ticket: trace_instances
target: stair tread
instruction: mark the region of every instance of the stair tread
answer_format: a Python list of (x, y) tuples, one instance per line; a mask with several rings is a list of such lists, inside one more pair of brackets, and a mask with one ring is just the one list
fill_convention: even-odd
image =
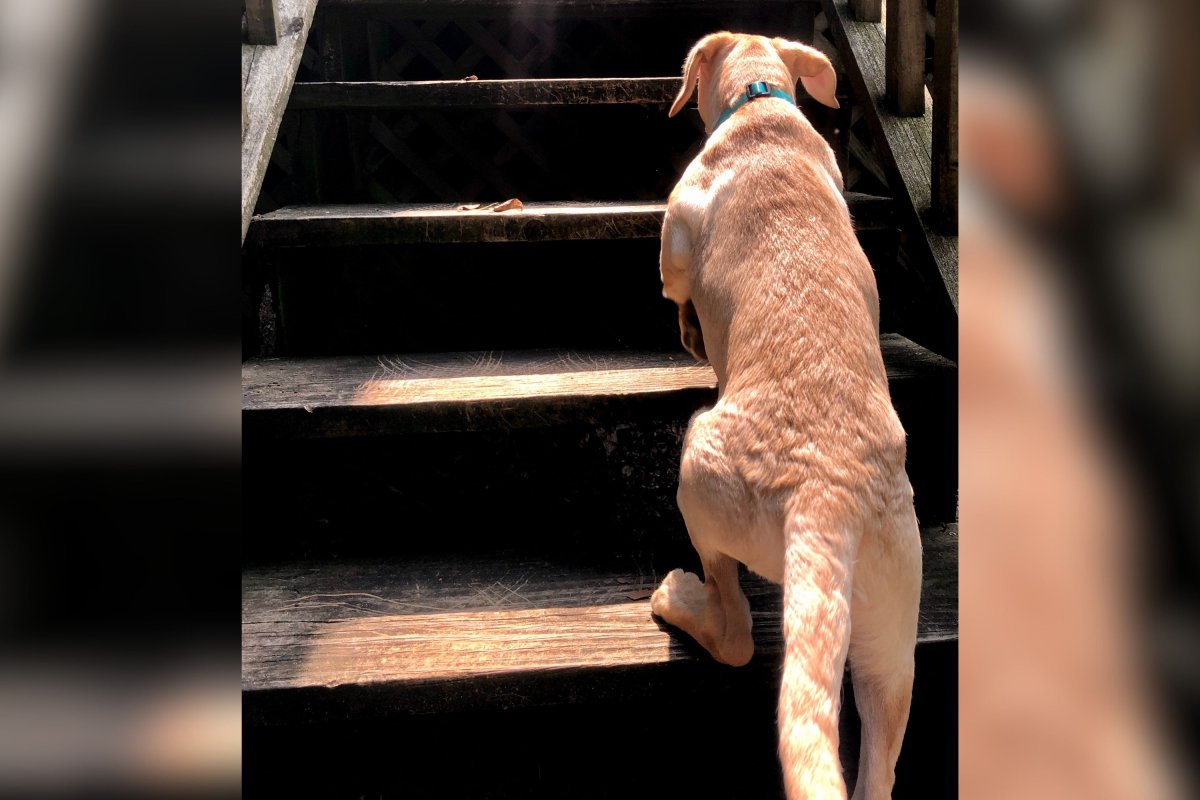
[[(459, 204), (365, 204), (290, 206), (253, 217), (248, 240), (261, 245), (290, 246), (346, 246), (351, 245), (515, 241), (592, 240), (660, 237), (666, 201), (596, 202), (565, 202), (529, 201), (523, 209), (498, 212), (488, 209), (459, 210)], [(891, 199), (853, 192), (845, 195), (857, 231), (893, 228)]]
[[(373, 411), (391, 411), (391, 429), (457, 430), (456, 421), (478, 427), (491, 418), (505, 425), (520, 424), (524, 416), (528, 424), (560, 422), (580, 410), (603, 405), (607, 399), (671, 399), (692, 409), (715, 394), (716, 377), (710, 366), (697, 363), (686, 353), (611, 352), (538, 351), (449, 353), (396, 356), (349, 356), (310, 358), (261, 358), (249, 360), (242, 365), (244, 423), (270, 415), (292, 415), (297, 433), (332, 435), (375, 432), (379, 421), (363, 417)], [(885, 334), (880, 340), (890, 381), (954, 373), (953, 363), (896, 334)], [(424, 424), (413, 417), (424, 414)], [(562, 414), (550, 413), (557, 406)]]
[(293, 86), (288, 105), (290, 109), (335, 109), (368, 108), (404, 109), (425, 108), (527, 108), (543, 106), (636, 104), (659, 105), (671, 103), (681, 87), (681, 78), (671, 77), (607, 78), (565, 78), (419, 81), (356, 81), (298, 82)]
[(583, 216), (622, 213), (663, 214), (666, 207), (666, 201), (635, 201), (617, 202), (595, 201), (526, 202), (522, 210), (496, 212), (489, 208), (460, 208), (461, 204), (445, 203), (423, 204), (341, 204), (290, 206), (255, 216), (255, 222), (263, 224), (284, 220), (373, 219), (396, 219), (401, 220), (446, 217), (468, 219), (486, 219), (511, 218), (515, 216), (552, 215), (558, 216), (569, 215)]
[[(505, 677), (571, 680), (571, 670), (615, 670), (711, 661), (693, 641), (652, 619), (647, 596), (662, 577), (632, 566), (605, 569), (502, 554), (464, 559), (427, 557), (391, 561), (298, 563), (243, 571), (242, 688), (247, 693), (385, 685), (398, 698), (406, 689), (487, 679), (492, 690), (503, 688)], [(939, 641), (957, 637), (957, 523), (923, 528), (925, 571), (918, 640)], [(782, 649), (780, 588), (748, 574), (742, 580), (754, 617), (757, 662), (776, 662)], [(529, 702), (555, 701), (552, 684), (537, 698)]]

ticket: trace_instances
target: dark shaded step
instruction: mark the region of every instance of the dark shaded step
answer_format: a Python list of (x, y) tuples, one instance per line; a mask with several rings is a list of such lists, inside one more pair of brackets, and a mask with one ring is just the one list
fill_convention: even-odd
[[(648, 797), (784, 798), (775, 732), (778, 678), (752, 668), (702, 671), (704, 682), (675, 680), (684, 670), (657, 670), (668, 678), (623, 698), (597, 703), (438, 715), (394, 716), (384, 720), (286, 726), (246, 725), (243, 732), (244, 769), (243, 786), (246, 797), (329, 797), (421, 800), (527, 798), (571, 798), (575, 800), (607, 800), (629, 796), (631, 787)], [(946, 641), (917, 647), (913, 705), (899, 762), (893, 800), (957, 797), (957, 774), (946, 754), (956, 752), (958, 715), (956, 705), (957, 641)], [(843, 770), (849, 786), (855, 779), (860, 733), (852, 684), (845, 682), (839, 736)], [(737, 731), (734, 735), (700, 735), (706, 731)], [(681, 735), (663, 736), (664, 728)]]
[(563, 105), (619, 105), (623, 104), (666, 105), (671, 103), (682, 85), (679, 77), (647, 77), (643, 78), (602, 78), (450, 81), (379, 81), (307, 82), (294, 84), (288, 104), (288, 109), (399, 109), (494, 108), (517, 109)]
[[(743, 0), (640, 0), (324, 0), (329, 8), (346, 9), (381, 7), (403, 12), (407, 15), (426, 19), (455, 18), (462, 16), (508, 14), (520, 13), (550, 16), (565, 14), (573, 16), (612, 15), (626, 16), (631, 14), (654, 15), (685, 13), (693, 14), (699, 11), (724, 12), (740, 11), (745, 4)], [(816, 5), (820, 0), (760, 0), (754, 5), (777, 9), (792, 8), (803, 5)]]
[[(263, 723), (539, 705), (627, 696), (620, 679), (684, 666), (712, 673), (726, 672), (685, 636), (653, 620), (647, 597), (662, 575), (634, 572), (610, 572), (535, 560), (512, 560), (499, 556), (489, 559), (409, 559), (391, 562), (298, 564), (246, 571), (243, 575), (243, 698), (248, 720)], [(925, 571), (918, 641), (943, 641), (957, 636), (957, 525), (923, 529)], [(755, 621), (756, 662), (777, 663), (782, 651), (780, 589), (754, 576), (742, 578)]]
[[(495, 242), (520, 242), (659, 238), (666, 202), (588, 203), (580, 202), (530, 203), (522, 209), (498, 212), (486, 208), (467, 209), (455, 204), (296, 206), (253, 217), (249, 240), (265, 246), (350, 246)], [(891, 201), (887, 198), (848, 192), (846, 199), (857, 231), (884, 230), (894, 227)]]
[[(460, 353), (399, 356), (356, 356), (325, 358), (257, 358), (243, 363), (243, 425), (245, 434), (308, 437), (347, 436), (539, 426), (622, 418), (635, 411), (640, 414), (686, 415), (715, 398), (716, 378), (711, 368), (683, 354), (535, 352)], [(954, 375), (954, 364), (899, 336), (886, 334), (880, 339), (891, 384), (913, 378)]]
[[(663, 298), (659, 266), (658, 216), (651, 219), (599, 220), (596, 224), (639, 226), (655, 231), (652, 238), (631, 238), (354, 245), (328, 245), (302, 231), (306, 246), (248, 247), (245, 270), (244, 356), (323, 356), (499, 350), (648, 351), (682, 354), (676, 304)], [(894, 331), (891, 310), (905, 302), (904, 286), (888, 282), (895, 272), (896, 230), (861, 231), (857, 236), (880, 280), (881, 330)], [(513, 212), (480, 212), (481, 221), (451, 219), (445, 223), (468, 228), (446, 234), (469, 236), (533, 233), (540, 219), (517, 219)], [(421, 236), (427, 217), (420, 221), (369, 221), (379, 236)]]

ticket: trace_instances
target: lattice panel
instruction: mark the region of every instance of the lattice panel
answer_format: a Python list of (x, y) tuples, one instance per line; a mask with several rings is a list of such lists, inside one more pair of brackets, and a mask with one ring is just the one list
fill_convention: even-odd
[[(333, 202), (479, 202), (516, 196), (527, 200), (662, 199), (702, 144), (703, 127), (694, 109), (668, 121), (664, 108), (629, 107), (561, 108), (533, 110), (287, 112), (257, 210), (266, 211), (285, 204)], [(745, 21), (705, 18), (702, 13), (682, 19), (553, 18), (422, 20), (403, 17), (381, 5), (369, 12), (319, 11), (298, 80), (420, 80), (456, 78), (609, 77), (677, 74), (682, 55), (698, 37), (720, 27), (787, 36), (796, 22), (783, 18), (763, 19), (750, 3)], [(869, 136), (857, 118), (808, 103), (804, 111), (845, 156), (847, 189), (886, 193), (870, 153)], [(817, 15), (815, 45), (833, 55), (823, 14)]]
[(365, 140), (350, 143), (364, 154), (362, 169), (370, 199), (376, 202), (483, 201), (519, 197), (525, 200), (586, 199), (661, 199), (699, 148), (703, 138), (702, 126), (694, 112), (683, 120), (668, 120), (664, 109), (626, 106), (527, 110), (464, 111), (361, 114), (357, 128), (365, 131)]
[(629, 54), (634, 52), (627, 38), (620, 35), (616, 25), (600, 22), (530, 20), (526, 21), (487, 20), (419, 21), (400, 19), (373, 21), (372, 40), (376, 49), (370, 62), (376, 80), (414, 80), (464, 77), (473, 73), (480, 77), (548, 77), (587, 72), (601, 48), (624, 46)]
[(678, 74), (685, 53), (697, 39), (715, 30), (728, 29), (787, 36), (792, 26), (787, 15), (768, 15), (750, 3), (745, 11), (733, 17), (705, 14), (702, 5), (697, 13), (663, 19), (601, 17), (585, 18), (534, 16), (480, 18), (464, 17), (453, 20), (415, 20), (380, 7), (369, 15), (345, 15), (341, 21), (345, 35), (365, 38), (367, 46), (357, 51), (349, 47), (345, 53), (346, 79), (403, 80), (458, 79), (474, 73), (481, 79), (498, 78), (607, 77)]

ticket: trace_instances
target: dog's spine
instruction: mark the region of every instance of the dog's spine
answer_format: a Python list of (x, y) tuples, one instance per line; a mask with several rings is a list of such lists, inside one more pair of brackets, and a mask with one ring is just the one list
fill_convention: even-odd
[(859, 538), (834, 522), (825, 522), (808, 507), (792, 511), (785, 521), (784, 604), (785, 661), (779, 707), (780, 753), (788, 799), (845, 798), (846, 791), (838, 756), (838, 720), (842, 679), (850, 635), (850, 600), (853, 555)]

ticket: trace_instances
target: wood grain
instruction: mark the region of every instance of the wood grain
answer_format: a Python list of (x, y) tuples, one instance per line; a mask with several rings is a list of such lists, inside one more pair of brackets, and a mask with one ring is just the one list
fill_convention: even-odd
[(242, 140), (241, 163), (241, 234), (244, 241), (276, 138), (283, 111), (296, 74), (311, 25), (317, 0), (278, 0), (278, 43), (273, 45), (242, 45), (242, 86), (247, 112), (247, 122)]
[[(682, 353), (585, 353), (534, 351), (505, 353), (464, 353), (394, 356), (357, 356), (326, 358), (260, 358), (243, 363), (243, 427), (249, 435), (317, 437), (475, 429), (480, 426), (536, 426), (601, 419), (617, 413), (687, 414), (715, 397), (716, 378), (711, 368)], [(953, 374), (953, 364), (899, 336), (885, 334), (881, 343), (890, 381)]]
[(624, 104), (669, 105), (679, 90), (680, 78), (676, 77), (628, 78), (528, 79), (518, 80), (351, 82), (306, 82), (294, 84), (289, 103), (289, 109), (446, 109), (450, 108), (511, 109), (566, 105), (617, 105)]
[[(378, 685), (396, 697), (430, 684), (483, 681), (497, 691), (511, 680), (538, 687), (527, 703), (554, 702), (579, 670), (602, 670), (615, 681), (631, 668), (660, 667), (681, 662), (710, 663), (708, 656), (684, 635), (652, 619), (647, 600), (629, 598), (654, 588), (661, 576), (605, 571), (534, 560), (513, 560), (501, 554), (494, 557), (396, 562), (305, 562), (243, 572), (242, 685), (247, 704), (259, 693)], [(923, 528), (925, 573), (918, 641), (940, 641), (957, 638), (957, 524)], [(777, 663), (782, 649), (780, 588), (748, 574), (742, 580), (753, 613), (758, 662)], [(444, 700), (454, 707), (453, 694)]]
[[(497, 212), (490, 209), (462, 210), (455, 204), (414, 205), (368, 205), (292, 206), (254, 217), (248, 241), (254, 245), (278, 247), (333, 246), (388, 244), (563, 241), (659, 238), (666, 202), (590, 203), (586, 202), (528, 203), (520, 211)], [(888, 230), (896, 226), (891, 199), (856, 193), (845, 195), (857, 231)]]

